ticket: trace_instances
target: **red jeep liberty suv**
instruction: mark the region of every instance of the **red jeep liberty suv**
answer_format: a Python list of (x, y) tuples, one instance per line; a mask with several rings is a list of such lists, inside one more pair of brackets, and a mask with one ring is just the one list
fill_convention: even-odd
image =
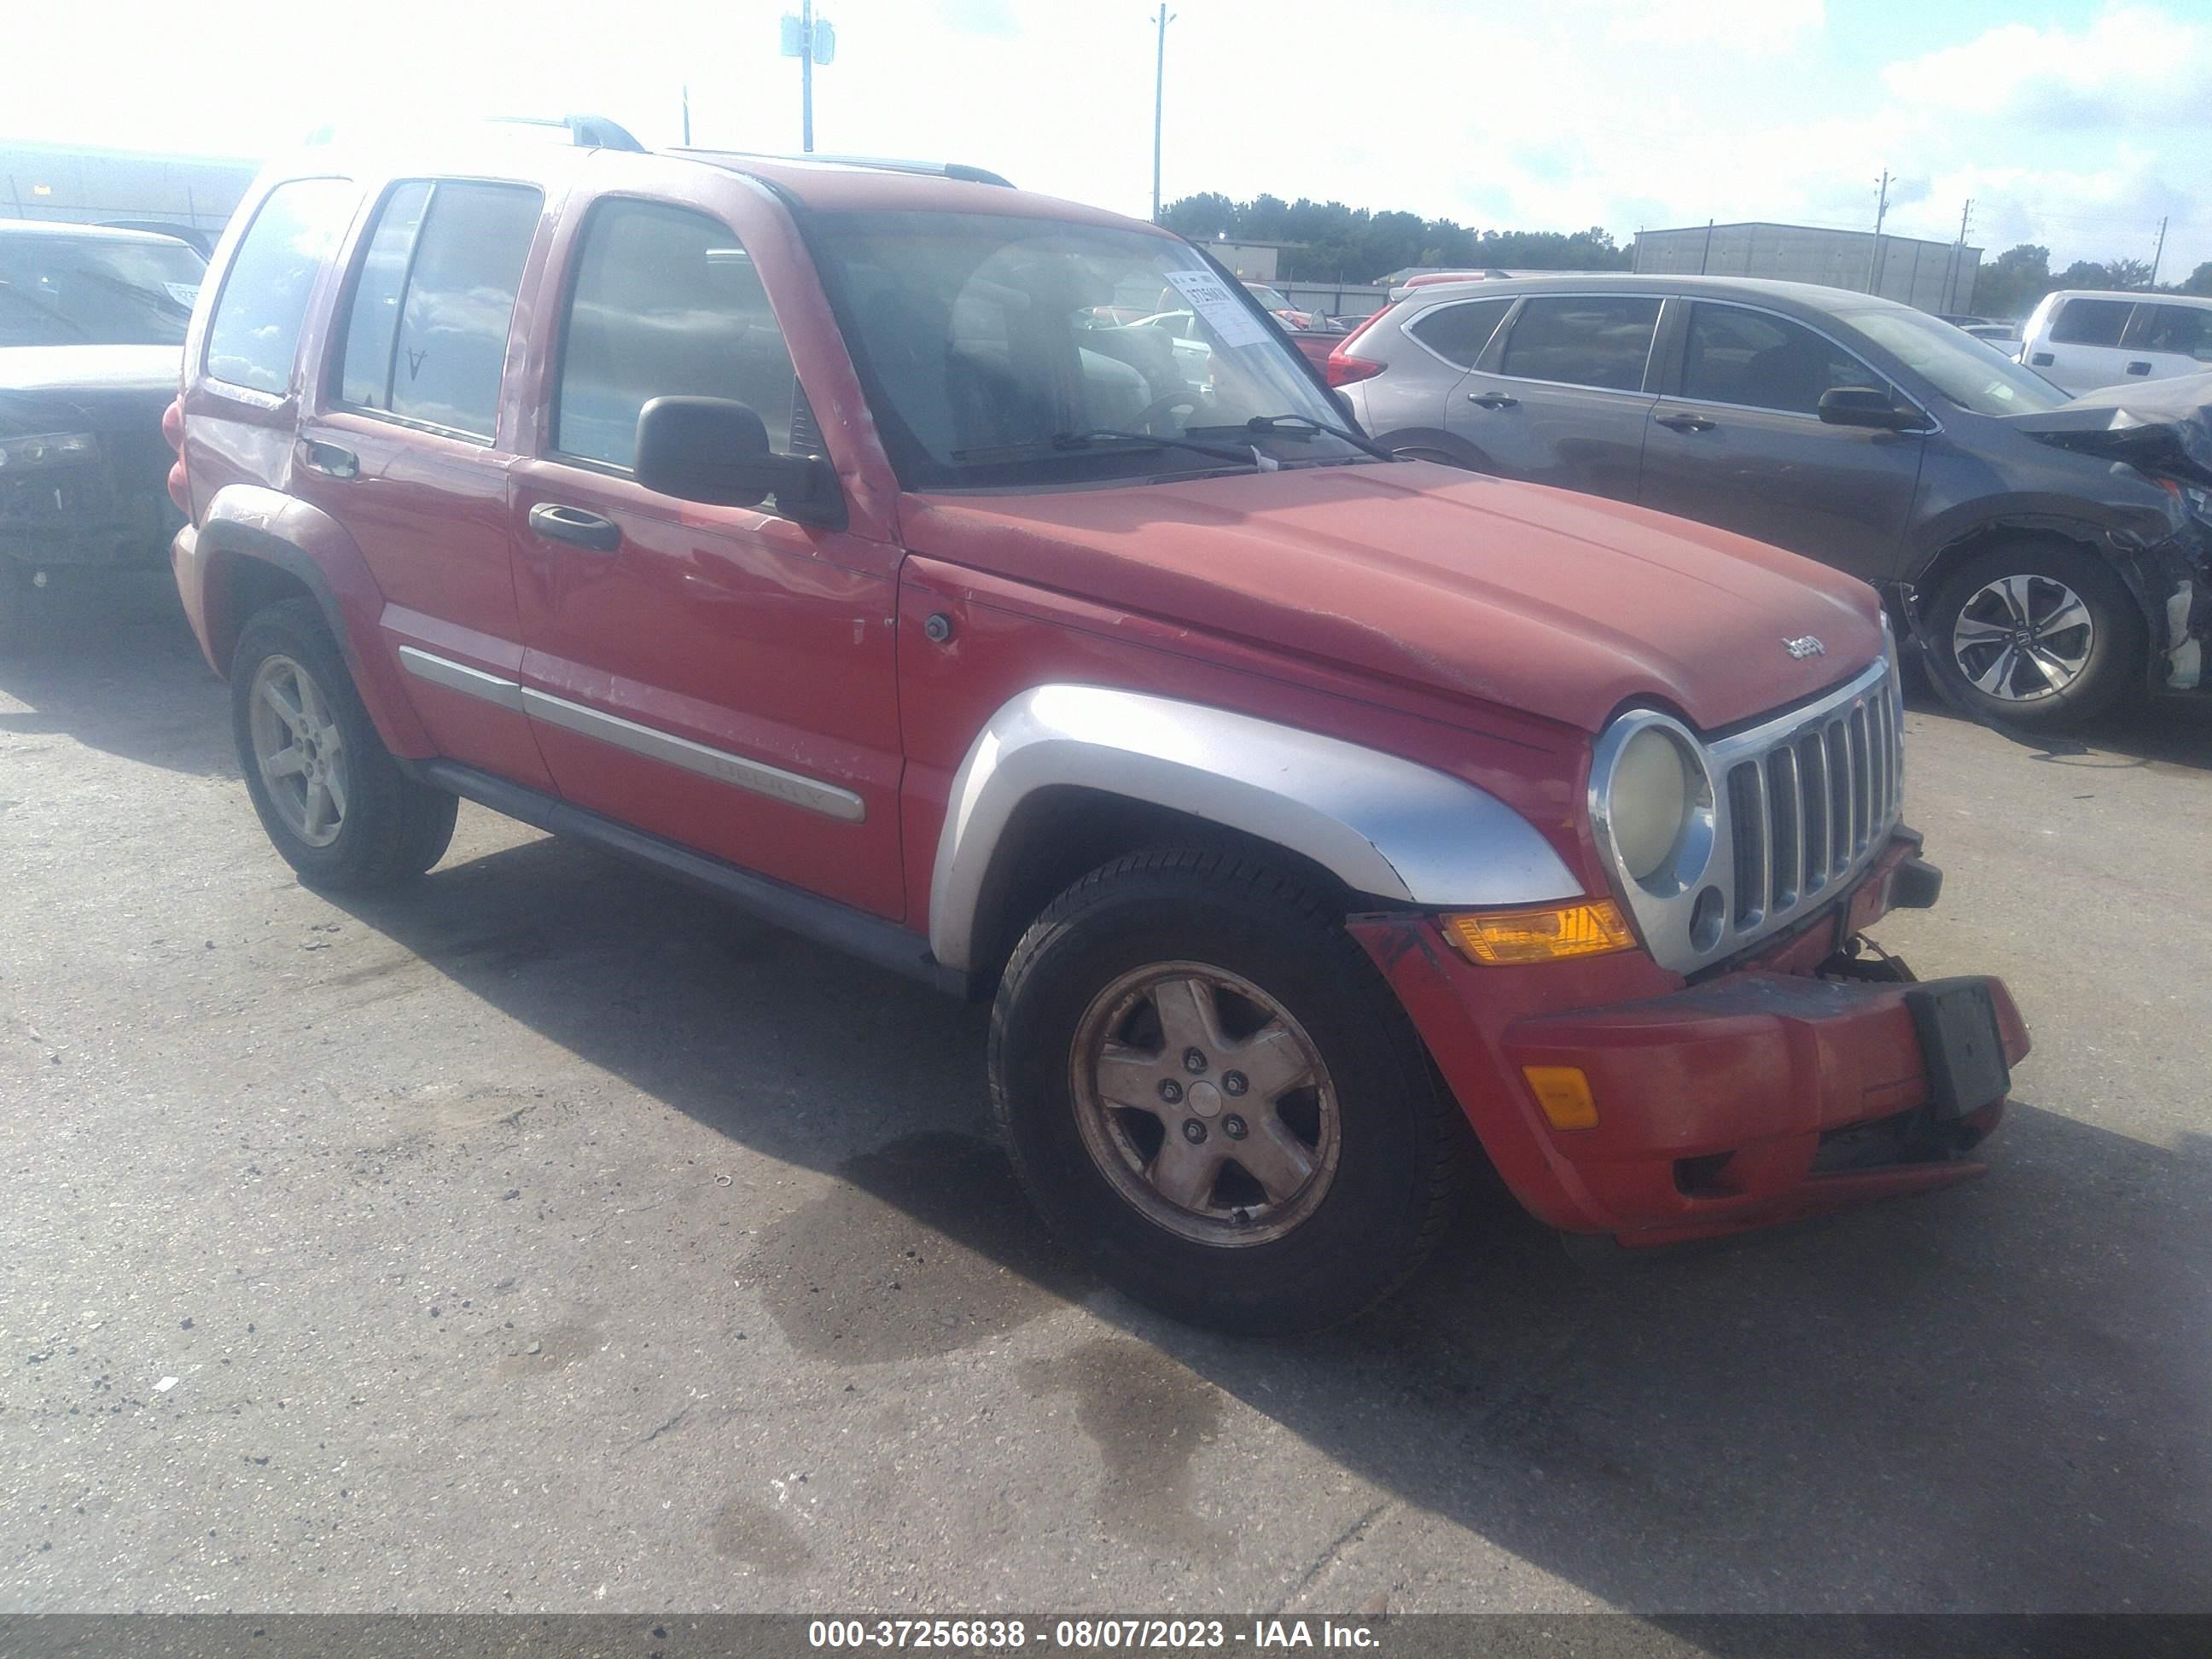
[[(192, 321), (172, 435), (179, 590), (210, 661), (230, 679), (243, 775), (268, 836), (308, 884), (336, 890), (417, 877), (441, 856), (460, 797), (656, 864), (800, 932), (965, 996), (994, 995), (989, 1085), (1017, 1168), (1045, 1217), (1121, 1289), (1180, 1316), (1246, 1332), (1295, 1331), (1346, 1318), (1401, 1282), (1437, 1236), (1462, 1176), (1480, 1157), (1550, 1225), (1640, 1244), (1718, 1234), (1970, 1176), (2028, 1038), (2003, 988), (1982, 977), (1915, 985), (1858, 937), (1892, 906), (1932, 904), (1941, 879), (1901, 821), (1898, 667), (1872, 588), (1762, 544), (1620, 504), (1377, 455), (1259, 304), (1191, 244), (1146, 224), (1015, 190), (978, 169), (548, 145), (516, 137), (417, 156), (325, 153), (262, 179), (226, 234)], [(1184, 296), (1189, 338), (1113, 317)]]

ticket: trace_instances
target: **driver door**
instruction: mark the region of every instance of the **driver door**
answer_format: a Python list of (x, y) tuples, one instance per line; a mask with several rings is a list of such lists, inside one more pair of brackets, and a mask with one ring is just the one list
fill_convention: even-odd
[(827, 454), (766, 292), (740, 236), (718, 216), (677, 202), (622, 196), (603, 198), (557, 249), (547, 293), (562, 295), (553, 410), (536, 455), (513, 468), (507, 511), (525, 641), (525, 702), (548, 768), (568, 802), (754, 872), (896, 920), (903, 911), (896, 810), (901, 757), (893, 667), (896, 550), (855, 535), (782, 517), (772, 499), (756, 509), (705, 505), (665, 497), (638, 483), (631, 471), (638, 410), (655, 396), (685, 394), (734, 398), (756, 410), (779, 451)]

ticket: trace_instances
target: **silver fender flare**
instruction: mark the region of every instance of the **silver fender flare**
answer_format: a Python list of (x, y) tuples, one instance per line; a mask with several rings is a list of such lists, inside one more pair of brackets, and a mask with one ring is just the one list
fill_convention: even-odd
[(1000, 842), (1020, 804), (1039, 789), (1070, 785), (1162, 806), (1287, 848), (1328, 870), (1355, 892), (1427, 908), (1492, 908), (1580, 896), (1583, 889), (1542, 835), (1510, 806), (1474, 785), (1409, 760), (1242, 714), (1120, 690), (1076, 684), (1046, 684), (1022, 692), (1002, 706), (973, 740), (951, 787), (933, 875), (929, 924), (932, 954), (945, 968), (972, 970), (978, 907)]

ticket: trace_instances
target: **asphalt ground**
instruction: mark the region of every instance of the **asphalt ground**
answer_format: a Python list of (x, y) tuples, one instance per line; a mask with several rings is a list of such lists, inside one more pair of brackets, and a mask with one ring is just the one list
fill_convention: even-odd
[(1235, 1342), (1170, 1324), (1092, 1283), (1045, 1237), (989, 1138), (981, 1013), (728, 912), (661, 879), (466, 806), (447, 860), (407, 893), (336, 903), (299, 888), (254, 822), (230, 747), (225, 701), (157, 577), (124, 591), (48, 592), (35, 641), (0, 659), (0, 1610), (1438, 1611), (2180, 1610), (2212, 1608), (2212, 709), (2163, 706), (2052, 746), (2015, 743), (1922, 701), (1908, 719), (1908, 811), (1948, 877), (1942, 906), (1878, 932), (1923, 975), (2004, 975), (2035, 1032), (1986, 1181), (1729, 1243), (1596, 1266), (1481, 1197), (1405, 1295), (1344, 1330), (1294, 1343)]

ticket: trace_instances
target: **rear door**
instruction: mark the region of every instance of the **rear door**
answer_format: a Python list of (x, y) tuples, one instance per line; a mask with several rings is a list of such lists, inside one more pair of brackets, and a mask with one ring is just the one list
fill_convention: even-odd
[(2068, 392), (2075, 395), (2124, 381), (2129, 357), (2121, 343), (2136, 307), (2125, 300), (2076, 295), (2057, 303), (2041, 337), (2028, 339), (2026, 362)]
[(1486, 469), (1499, 474), (1626, 501), (1635, 500), (1647, 416), (1656, 398), (1646, 383), (1662, 300), (1657, 295), (1533, 295), (1522, 300), (1469, 374), (1447, 398), (1446, 428), (1484, 458)]
[(2137, 303), (2123, 338), (2123, 380), (2162, 378), (2212, 371), (2212, 307), (2179, 303)]
[(1874, 582), (1893, 577), (1902, 560), (1904, 530), (1915, 493), (1926, 441), (1923, 434), (1827, 425), (1817, 417), (1820, 398), (1832, 387), (1869, 386), (1899, 396), (1890, 382), (1836, 341), (1794, 319), (1750, 307), (1700, 300), (1687, 303), (1678, 348), (1662, 373), (1664, 392), (1651, 410), (1638, 497), (1645, 506), (1733, 531), (1808, 556)]
[(830, 454), (797, 377), (782, 328), (745, 241), (730, 222), (694, 204), (629, 194), (605, 197), (564, 228), (545, 293), (556, 305), (550, 410), (531, 458), (514, 468), (507, 507), (525, 629), (522, 700), (561, 794), (571, 803), (743, 867), (894, 919), (904, 910), (896, 809), (901, 758), (894, 679), (896, 550), (843, 531), (792, 520), (769, 501), (749, 509), (679, 501), (644, 488), (632, 474), (637, 417), (644, 404), (665, 394), (724, 397), (754, 409), (778, 452)]
[[(1388, 441), (1400, 434), (1446, 428), (1452, 394), (1474, 368), (1514, 302), (1508, 297), (1445, 303), (1419, 313), (1400, 325), (1385, 372), (1350, 388), (1363, 404), (1366, 429)], [(1419, 447), (1419, 441), (1408, 436), (1408, 447)]]
[(534, 185), (489, 179), (402, 179), (386, 190), (355, 252), (319, 405), (301, 423), (293, 490), (345, 525), (384, 597), (380, 628), (404, 671), (411, 702), (441, 755), (540, 789), (551, 785), (525, 717), (513, 698), (489, 694), (515, 678), (522, 649), (506, 521), (507, 471), (517, 458), (495, 440), (496, 417), (518, 289), (543, 218), (544, 194)]

